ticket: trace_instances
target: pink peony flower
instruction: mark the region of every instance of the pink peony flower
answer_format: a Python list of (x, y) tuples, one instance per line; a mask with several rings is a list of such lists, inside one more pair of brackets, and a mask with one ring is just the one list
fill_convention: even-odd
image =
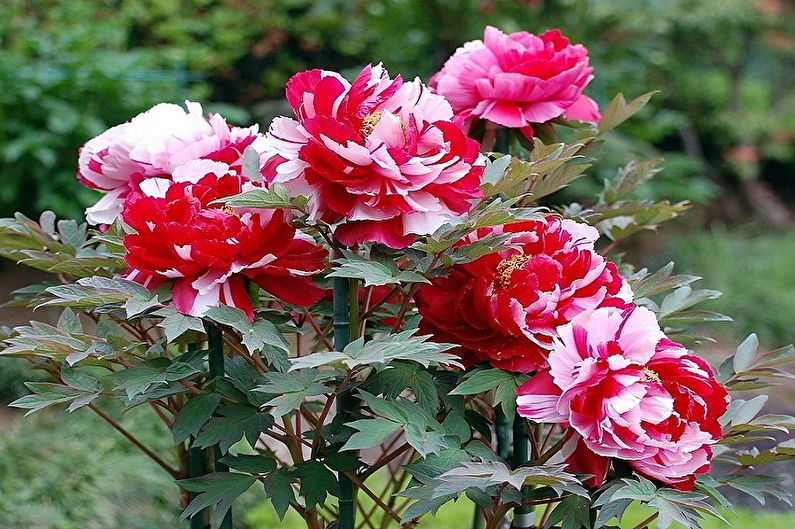
[(415, 299), (421, 316), (420, 333), (433, 335), (437, 341), (460, 344), (456, 352), (468, 365), (487, 360), (493, 367), (529, 373), (545, 366), (559, 327), (583, 311), (609, 304), (624, 306), (631, 298), (631, 292), (614, 265), (595, 252), (594, 244), (599, 235), (595, 228), (569, 220), (550, 216), (543, 220), (522, 222), (491, 228), (483, 228), (472, 234), (462, 244), (471, 243), (488, 236), (513, 233), (508, 242), (515, 247), (486, 255), (470, 263), (453, 266), (447, 276), (433, 279), (432, 284), (419, 287)]
[(284, 210), (251, 211), (232, 208), (214, 203), (219, 199), (239, 193), (249, 185), (225, 163), (206, 160), (196, 160), (178, 167), (169, 178), (151, 178), (142, 182), (139, 190), (132, 192), (127, 199), (122, 215), (124, 220), (136, 233), (125, 236), (123, 241), (128, 253), (125, 258), (131, 270), (127, 277), (152, 288), (171, 281), (175, 308), (185, 314), (200, 316), (210, 307), (224, 305), (237, 307), (253, 317), (252, 307), (245, 284), (245, 277), (284, 302), (307, 306), (319, 300), (325, 291), (313, 284), (311, 277), (324, 270), (327, 252), (310, 238), (288, 225)]
[(206, 159), (227, 163), (235, 170), (241, 172), (243, 151), (259, 137), (257, 125), (247, 128), (230, 127), (220, 115), (214, 114), (204, 117), (200, 104), (187, 101), (187, 112), (179, 105), (162, 103), (135, 117), (130, 121), (114, 127), (87, 142), (80, 150), (77, 177), (85, 186), (108, 192), (99, 202), (85, 211), (90, 224), (110, 224), (119, 216), (125, 198), (130, 192), (138, 190), (142, 181), (154, 177), (168, 177), (178, 166), (191, 160)]
[(465, 127), (469, 131), (476, 119), (484, 119), (505, 127), (520, 128), (528, 137), (532, 136), (532, 123), (543, 123), (562, 116), (568, 119), (597, 123), (601, 117), (596, 102), (581, 93), (593, 78), (587, 50), (583, 45), (574, 45), (557, 30), (550, 30), (538, 36), (525, 32), (518, 32), (507, 35), (496, 28), (488, 26), (482, 39), (466, 43), (446, 62), (441, 71), (433, 76), (430, 83), (431, 88), (448, 99)]
[(606, 307), (582, 313), (558, 329), (559, 336), (549, 357), (549, 368), (540, 372), (517, 390), (518, 413), (534, 421), (569, 424), (581, 437), (586, 446), (598, 456), (626, 459), (637, 472), (683, 489), (692, 488), (695, 474), (708, 470), (712, 453), (709, 447), (721, 438), (721, 429), (716, 419), (726, 411), (728, 399), (726, 390), (718, 384), (706, 363), (687, 354), (683, 347), (665, 338), (652, 312), (642, 307), (628, 308)]
[(380, 242), (394, 248), (406, 247), (419, 235), (432, 233), (450, 218), (467, 212), (472, 206), (472, 200), (481, 197), (480, 180), (485, 163), (477, 142), (466, 137), (461, 128), (452, 123), (453, 110), (443, 97), (433, 94), (418, 80), (404, 83), (399, 77), (393, 80), (381, 65), (365, 67), (352, 84), (333, 71), (309, 70), (293, 76), (287, 84), (287, 98), (297, 119), (282, 117), (274, 119), (266, 136), (263, 175), (267, 182), (285, 184), (293, 193), (309, 196), (310, 219), (331, 222), (346, 221), (335, 229), (335, 237), (346, 246), (367, 241)]

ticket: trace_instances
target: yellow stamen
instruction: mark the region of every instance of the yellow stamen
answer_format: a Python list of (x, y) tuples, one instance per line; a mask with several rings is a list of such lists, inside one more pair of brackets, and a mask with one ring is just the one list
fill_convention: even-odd
[(652, 370), (646, 367), (645, 366), (642, 370), (644, 376), (643, 377), (642, 381), (647, 382), (652, 382), (661, 383), (661, 380), (659, 374)]
[(500, 284), (505, 288), (509, 287), (512, 273), (517, 270), (522, 268), (532, 257), (524, 254), (517, 254), (502, 261), (498, 264), (496, 269), (498, 274)]
[(367, 138), (371, 134), (383, 115), (383, 111), (377, 111), (367, 115), (363, 120), (360, 132), (363, 138)]

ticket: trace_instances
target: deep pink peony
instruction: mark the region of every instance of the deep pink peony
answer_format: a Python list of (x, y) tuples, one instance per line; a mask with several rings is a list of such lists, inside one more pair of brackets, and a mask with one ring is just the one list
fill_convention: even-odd
[(204, 117), (200, 104), (187, 101), (187, 112), (179, 105), (162, 103), (136, 116), (130, 121), (114, 127), (87, 142), (80, 150), (77, 177), (86, 186), (108, 192), (101, 200), (85, 212), (90, 224), (110, 224), (119, 216), (125, 197), (132, 191), (136, 191), (143, 180), (154, 177), (168, 177), (178, 166), (191, 160), (206, 159), (227, 163), (240, 173), (243, 151), (259, 137), (258, 127), (242, 128), (229, 126), (221, 115), (214, 114)]
[(243, 178), (230, 170), (228, 164), (206, 160), (197, 160), (180, 166), (169, 179), (152, 177), (141, 183), (140, 190), (132, 192), (127, 199), (122, 214), (124, 221), (137, 232), (124, 237), (124, 245), (128, 252), (125, 258), (131, 269), (128, 277), (151, 288), (168, 281), (173, 281), (172, 292), (175, 308), (183, 313), (200, 317), (211, 306), (228, 305), (236, 307), (253, 316), (244, 278), (249, 279), (274, 296), (286, 302), (306, 306), (318, 301), (325, 292), (312, 283), (312, 276), (324, 270), (327, 252), (310, 238), (289, 225), (284, 210), (252, 211), (230, 208), (213, 202), (238, 193), (247, 188)]
[(484, 38), (466, 43), (446, 62), (441, 71), (434, 75), (430, 82), (431, 88), (448, 99), (468, 131), (476, 119), (484, 119), (506, 127), (524, 129), (525, 135), (532, 136), (532, 123), (543, 123), (559, 117), (589, 122), (599, 122), (600, 116), (596, 102), (581, 93), (593, 78), (587, 50), (583, 45), (574, 45), (557, 30), (550, 30), (538, 36), (525, 32), (518, 32), (506, 35), (498, 29), (490, 26), (485, 29)]
[(665, 338), (652, 311), (639, 307), (628, 308), (606, 307), (582, 313), (558, 329), (559, 336), (549, 357), (549, 368), (540, 372), (517, 390), (518, 414), (538, 422), (567, 423), (581, 436), (586, 446), (597, 455), (625, 459), (640, 473), (683, 489), (692, 488), (695, 474), (707, 471), (712, 454), (710, 446), (721, 438), (721, 429), (716, 419), (726, 411), (728, 396), (726, 390), (715, 381), (712, 371), (703, 361), (687, 354), (683, 347)]
[(595, 228), (566, 219), (550, 216), (543, 220), (522, 222), (493, 228), (484, 228), (469, 236), (462, 244), (497, 234), (514, 233), (507, 242), (516, 247), (483, 256), (471, 263), (453, 266), (447, 276), (433, 279), (431, 285), (423, 285), (418, 290), (415, 298), (421, 316), (420, 333), (433, 335), (438, 341), (458, 344), (457, 354), (468, 364), (486, 361), (495, 367), (527, 373), (544, 367), (558, 327), (584, 311), (608, 304), (624, 305), (631, 300), (631, 292), (614, 265), (595, 252), (594, 244), (599, 234)]
[(453, 110), (444, 98), (431, 92), (418, 80), (404, 83), (399, 77), (393, 80), (381, 65), (365, 67), (352, 84), (333, 71), (309, 70), (293, 76), (287, 84), (287, 98), (297, 119), (282, 117), (274, 119), (266, 136), (263, 175), (267, 182), (285, 184), (293, 193), (309, 196), (310, 219), (333, 223), (344, 220), (335, 230), (335, 237), (346, 246), (367, 241), (380, 242), (394, 248), (406, 247), (419, 235), (432, 233), (449, 218), (470, 211), (473, 199), (481, 198), (480, 181), (485, 163), (476, 141), (468, 139), (460, 127), (452, 123)]

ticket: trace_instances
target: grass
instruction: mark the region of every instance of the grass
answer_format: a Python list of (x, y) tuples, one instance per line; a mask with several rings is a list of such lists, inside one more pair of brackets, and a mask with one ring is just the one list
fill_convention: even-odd
[(678, 273), (692, 274), (704, 277), (696, 286), (721, 291), (724, 295), (719, 299), (705, 304), (704, 308), (727, 314), (736, 321), (726, 325), (726, 332), (731, 331), (738, 342), (752, 332), (756, 332), (762, 342), (771, 346), (779, 346), (794, 342), (793, 322), (795, 318), (795, 248), (795, 230), (776, 232), (756, 232), (750, 228), (731, 231), (720, 229), (670, 239), (669, 246), (652, 259), (660, 265), (671, 260), (675, 260)]
[[(750, 529), (795, 527), (795, 513), (779, 512), (768, 512), (748, 510), (739, 510), (732, 512), (724, 512), (728, 525), (721, 520), (713, 518), (705, 520), (702, 529)], [(468, 529), (471, 525), (474, 507), (470, 501), (463, 499), (453, 503), (449, 503), (442, 507), (435, 516), (428, 515), (421, 519), (420, 528), (425, 529)], [(294, 512), (290, 511), (283, 522), (279, 520), (269, 503), (264, 503), (248, 511), (244, 518), (247, 525), (252, 529), (276, 527), (283, 529), (302, 529), (306, 527), (302, 519)], [(619, 525), (620, 529), (634, 529), (654, 511), (634, 504), (627, 512)], [(682, 528), (677, 524), (673, 524), (673, 528)], [(391, 524), (390, 528), (396, 527), (396, 524)], [(656, 527), (653, 522), (650, 527)]]

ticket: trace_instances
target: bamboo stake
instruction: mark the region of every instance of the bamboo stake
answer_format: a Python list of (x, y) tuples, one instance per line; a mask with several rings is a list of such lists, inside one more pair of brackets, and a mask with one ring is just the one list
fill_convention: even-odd
[[(350, 296), (349, 282), (347, 278), (335, 277), (333, 281), (334, 344), (336, 350), (341, 352), (350, 341), (351, 320), (350, 315)], [(339, 512), (338, 529), (354, 529), (355, 523), (354, 488), (351, 478), (340, 472), (338, 476), (339, 488)], [(343, 415), (355, 405), (355, 401), (350, 392), (340, 392), (336, 401), (336, 409), (338, 414)]]
[[(224, 377), (224, 350), (223, 333), (221, 329), (213, 325), (207, 325), (206, 328), (208, 338), (209, 358), (208, 356), (210, 378), (220, 377)], [(223, 456), (221, 452), (220, 447), (216, 445), (213, 450), (214, 454), (214, 463), (216, 472), (229, 472), (229, 467), (219, 461)], [(218, 529), (232, 529), (232, 510), (231, 507), (220, 524)]]

